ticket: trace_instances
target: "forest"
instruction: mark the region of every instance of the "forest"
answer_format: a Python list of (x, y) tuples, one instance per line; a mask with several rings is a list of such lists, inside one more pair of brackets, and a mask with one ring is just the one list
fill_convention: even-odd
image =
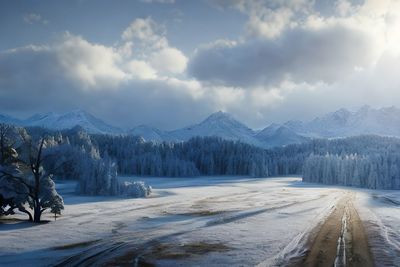
[(145, 142), (142, 138), (134, 136), (90, 135), (79, 127), (69, 130), (54, 132), (40, 128), (21, 128), (2, 124), (0, 130), (0, 214), (7, 215), (12, 214), (17, 209), (28, 214), (30, 220), (40, 221), (40, 216), (46, 209), (58, 215), (63, 208), (62, 197), (56, 192), (54, 180), (78, 180), (76, 192), (83, 195), (92, 195), (136, 197), (144, 197), (150, 194), (152, 187), (142, 182), (120, 182), (117, 175), (172, 177), (217, 176), (221, 175), (263, 177), (287, 175), (303, 175), (303, 181), (320, 183), (362, 187), (374, 189), (400, 189), (400, 140), (396, 138), (373, 136), (362, 136), (339, 139), (315, 139), (304, 144), (289, 145), (266, 150), (236, 141), (225, 140), (215, 137), (195, 137), (185, 142), (173, 143)]

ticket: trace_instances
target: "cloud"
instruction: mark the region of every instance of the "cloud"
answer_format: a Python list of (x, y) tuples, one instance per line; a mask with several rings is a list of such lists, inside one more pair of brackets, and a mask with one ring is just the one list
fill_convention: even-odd
[[(219, 0), (217, 4), (230, 12), (234, 9), (246, 15), (248, 20), (243, 26), (243, 32), (234, 39), (223, 39), (200, 45), (189, 59), (179, 48), (181, 43), (170, 43), (165, 25), (160, 24), (151, 17), (135, 19), (121, 31), (121, 37), (110, 45), (92, 42), (84, 36), (67, 33), (53, 43), (40, 46), (31, 45), (0, 52), (0, 104), (3, 112), (8, 111), (14, 114), (29, 115), (35, 112), (65, 111), (77, 108), (85, 109), (113, 124), (125, 127), (144, 124), (170, 129), (187, 125), (202, 119), (212, 112), (223, 109), (253, 127), (264, 127), (268, 122), (307, 118), (338, 108), (364, 104), (377, 105), (391, 105), (400, 103), (400, 94), (398, 88), (400, 77), (396, 71), (400, 61), (400, 30), (400, 4), (394, 1), (361, 0), (315, 1), (292, 0), (276, 1), (250, 0)], [(179, 40), (179, 33), (175, 33), (174, 40)]]
[(48, 24), (50, 22), (47, 20), (43, 19), (41, 15), (39, 14), (33, 13), (29, 13), (31, 14), (26, 14), (23, 16), (23, 20), (27, 23), (30, 24), (40, 23), (44, 24)]
[[(184, 126), (203, 119), (211, 113), (221, 109), (238, 114), (237, 118), (246, 119), (251, 118), (254, 103), (260, 100), (258, 93), (250, 94), (248, 90), (219, 86), (206, 86), (195, 80), (188, 80), (171, 77), (159, 77), (147, 62), (133, 59), (126, 62), (119, 56), (115, 54), (116, 50), (109, 47), (94, 44), (78, 36), (68, 34), (54, 44), (46, 46), (31, 46), (0, 52), (0, 105), (4, 111), (25, 116), (30, 115), (35, 112), (46, 112), (51, 111), (62, 112), (77, 108), (82, 108), (88, 111), (112, 124), (128, 128), (141, 124), (147, 124), (167, 129), (172, 129)], [(104, 73), (104, 69), (117, 69), (117, 75)], [(90, 72), (69, 69), (82, 65)], [(96, 58), (108, 53), (103, 62), (97, 62)], [(107, 81), (109, 79), (119, 81), (115, 84)], [(63, 62), (68, 54), (68, 63)], [(121, 77), (118, 72), (124, 72)], [(242, 105), (244, 100), (248, 105)], [(265, 94), (264, 100), (269, 97)], [(261, 108), (261, 103), (256, 104)]]
[(203, 81), (231, 86), (247, 87), (251, 86), (262, 85), (266, 87), (279, 84), (287, 80), (311, 83), (321, 82), (331, 83), (353, 72), (356, 67), (365, 67), (372, 63), (372, 59), (369, 55), (374, 41), (364, 32), (339, 25), (334, 25), (315, 29), (298, 28), (287, 31), (278, 38), (273, 40), (267, 39), (254, 39), (232, 45), (233, 43), (212, 45), (198, 51), (189, 63), (189, 72), (194, 77)]
[[(63, 43), (48, 47), (35, 47), (31, 46), (0, 53), (0, 70), (2, 74), (0, 80), (0, 105), (3, 111), (7, 110), (13, 113), (32, 114), (33, 112), (62, 111), (78, 108), (83, 108), (105, 119), (111, 123), (127, 127), (132, 127), (137, 124), (145, 123), (162, 127), (177, 127), (190, 122), (187, 114), (204, 116), (213, 110), (211, 101), (201, 98), (202, 90), (198, 83), (170, 78), (157, 78), (152, 70), (145, 62), (137, 61), (128, 61), (126, 73), (120, 78), (121, 69), (110, 75), (107, 70), (114, 68), (114, 52), (87, 42), (80, 37), (70, 36)], [(105, 53), (109, 53), (104, 62), (96, 62), (95, 52), (98, 57), (102, 57)], [(120, 79), (117, 87), (112, 87), (107, 79)], [(65, 63), (65, 55), (70, 55), (69, 61)], [(75, 48), (71, 51), (70, 44), (76, 44)], [(88, 89), (82, 86), (81, 82), (88, 85)], [(175, 119), (171, 120), (165, 120), (166, 116)]]
[(152, 66), (156, 69), (161, 72), (177, 73), (181, 73), (185, 71), (188, 59), (186, 57), (181, 51), (175, 48), (167, 47), (169, 48), (164, 48), (159, 51), (152, 54), (150, 61)]
[(389, 50), (400, 54), (398, 43), (400, 39), (400, 1), (384, 1), (368, 0), (364, 1), (352, 0), (338, 0), (333, 3), (328, 1), (285, 0), (284, 1), (242, 0), (227, 1), (223, 0), (213, 0), (214, 4), (223, 8), (233, 8), (247, 15), (248, 18), (243, 35), (234, 40), (222, 42), (218, 41), (199, 47), (188, 63), (188, 73), (193, 77), (205, 83), (247, 88), (262, 86), (268, 90), (284, 82), (307, 83), (311, 84), (326, 83), (334, 83), (353, 75), (361, 69), (369, 68), (377, 62), (382, 54)]
[(178, 74), (185, 71), (188, 59), (179, 49), (170, 46), (166, 36), (166, 32), (165, 27), (156, 23), (152, 18), (148, 17), (144, 19), (136, 19), (124, 30), (121, 37), (124, 43), (120, 47), (126, 55), (132, 55), (139, 59), (147, 61), (150, 66), (159, 74), (165, 75), (166, 74)]
[(128, 61), (126, 68), (126, 69), (128, 73), (132, 78), (141, 79), (154, 79), (157, 77), (156, 72), (147, 62), (138, 60), (133, 60), (129, 62)]
[[(113, 124), (129, 128), (143, 123), (166, 128), (174, 128), (192, 122), (192, 115), (201, 118), (214, 110), (215, 102), (209, 98), (200, 84), (195, 81), (177, 79), (168, 74), (184, 72), (187, 59), (181, 51), (168, 45), (158, 49), (129, 51), (132, 46), (137, 48), (139, 42), (135, 33), (130, 40), (131, 44), (124, 43), (113, 46), (107, 46), (90, 42), (81, 36), (66, 33), (55, 42), (44, 46), (36, 46), (32, 45), (0, 52), (0, 105), (3, 111), (8, 111), (14, 114), (30, 115), (35, 112), (60, 111), (65, 111), (77, 108), (85, 109)], [(146, 37), (154, 35), (139, 34), (143, 41), (147, 41)], [(165, 116), (175, 119), (165, 121)]]
[(139, 18), (134, 20), (123, 32), (121, 36), (122, 40), (126, 42), (134, 42), (138, 45), (140, 49), (160, 49), (168, 46), (168, 42), (165, 36), (165, 30), (163, 26), (156, 23), (150, 16), (146, 18)]
[(247, 15), (249, 17), (245, 27), (246, 29), (246, 35), (254, 37), (263, 37), (272, 39), (280, 35), (283, 31), (297, 25), (296, 21), (303, 18), (312, 12), (314, 1), (302, 0), (285, 0), (281, 1), (259, 0), (214, 0), (213, 3), (219, 7), (226, 8), (233, 8)]
[(118, 83), (127, 78), (123, 70), (120, 69), (119, 65), (121, 64), (122, 58), (114, 48), (108, 47), (98, 44), (94, 44), (90, 43), (81, 37), (66, 33), (61, 43), (57, 44), (53, 47), (55, 55), (59, 63), (63, 68), (66, 75), (70, 77), (74, 81), (78, 82), (82, 88), (95, 88), (99, 85), (103, 86), (114, 87), (118, 85)]

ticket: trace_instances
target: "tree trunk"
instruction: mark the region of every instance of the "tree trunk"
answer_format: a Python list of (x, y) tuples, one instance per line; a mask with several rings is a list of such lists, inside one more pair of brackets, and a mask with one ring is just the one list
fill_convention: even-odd
[(39, 205), (35, 207), (34, 210), (34, 221), (35, 223), (39, 223), (41, 220), (41, 216), (42, 212), (40, 206), (41, 205)]
[(30, 212), (25, 209), (19, 209), (20, 211), (26, 213), (29, 217), (29, 221), (32, 222), (33, 222), (33, 218)]

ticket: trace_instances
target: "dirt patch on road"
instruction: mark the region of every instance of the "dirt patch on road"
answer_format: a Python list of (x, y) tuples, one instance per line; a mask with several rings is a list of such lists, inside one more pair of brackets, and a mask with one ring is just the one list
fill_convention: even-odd
[(211, 216), (223, 214), (228, 212), (229, 211), (217, 210), (208, 210), (203, 209), (199, 210), (195, 210), (186, 212), (176, 213), (165, 211), (162, 213), (168, 215), (189, 216), (200, 216), (198, 217), (207, 216)]
[(101, 240), (91, 240), (93, 241), (88, 241), (82, 242), (72, 243), (64, 245), (53, 247), (54, 250), (64, 250), (77, 248), (86, 247), (93, 244)]
[(339, 200), (326, 220), (311, 234), (308, 244), (309, 249), (304, 257), (296, 260), (289, 265), (293, 266), (357, 266), (364, 267), (375, 266), (362, 222), (353, 204), (354, 198), (354, 193), (349, 193)]

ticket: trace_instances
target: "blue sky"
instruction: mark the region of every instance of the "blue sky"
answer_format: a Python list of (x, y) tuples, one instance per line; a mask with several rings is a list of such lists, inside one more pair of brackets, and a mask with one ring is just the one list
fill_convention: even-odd
[(77, 108), (86, 110), (110, 123), (124, 127), (146, 124), (166, 129), (176, 128), (201, 120), (209, 114), (219, 110), (227, 111), (252, 127), (259, 128), (271, 123), (294, 119), (307, 119), (343, 107), (400, 105), (400, 79), (396, 70), (400, 62), (400, 4), (398, 0), (335, 0), (282, 0), (206, 0), (202, 1), (178, 0), (100, 1), (78, 0), (72, 1), (1, 1), (0, 6), (0, 112), (23, 117), (39, 112), (65, 112)]
[[(191, 53), (201, 43), (207, 43), (219, 38), (234, 38), (240, 34), (247, 17), (239, 12), (231, 12), (218, 8), (213, 8), (212, 2), (204, 1), (179, 1), (169, 4), (157, 3), (147, 3), (143, 1), (137, 1), (121, 0), (117, 1), (93, 0), (73, 0), (71, 1), (13, 1), (3, 2), (0, 12), (0, 31), (3, 36), (9, 36), (13, 38), (5, 38), (0, 44), (1, 50), (13, 48), (31, 43), (44, 44), (60, 36), (63, 32), (68, 31), (77, 35), (81, 35), (92, 42), (108, 45), (113, 45), (119, 38), (123, 29), (127, 27), (134, 19), (152, 17), (157, 23), (162, 24), (167, 28), (167, 36), (171, 43), (179, 44), (179, 48), (186, 53)], [(31, 14), (40, 15), (40, 20), (33, 20), (29, 23), (24, 19)]]

